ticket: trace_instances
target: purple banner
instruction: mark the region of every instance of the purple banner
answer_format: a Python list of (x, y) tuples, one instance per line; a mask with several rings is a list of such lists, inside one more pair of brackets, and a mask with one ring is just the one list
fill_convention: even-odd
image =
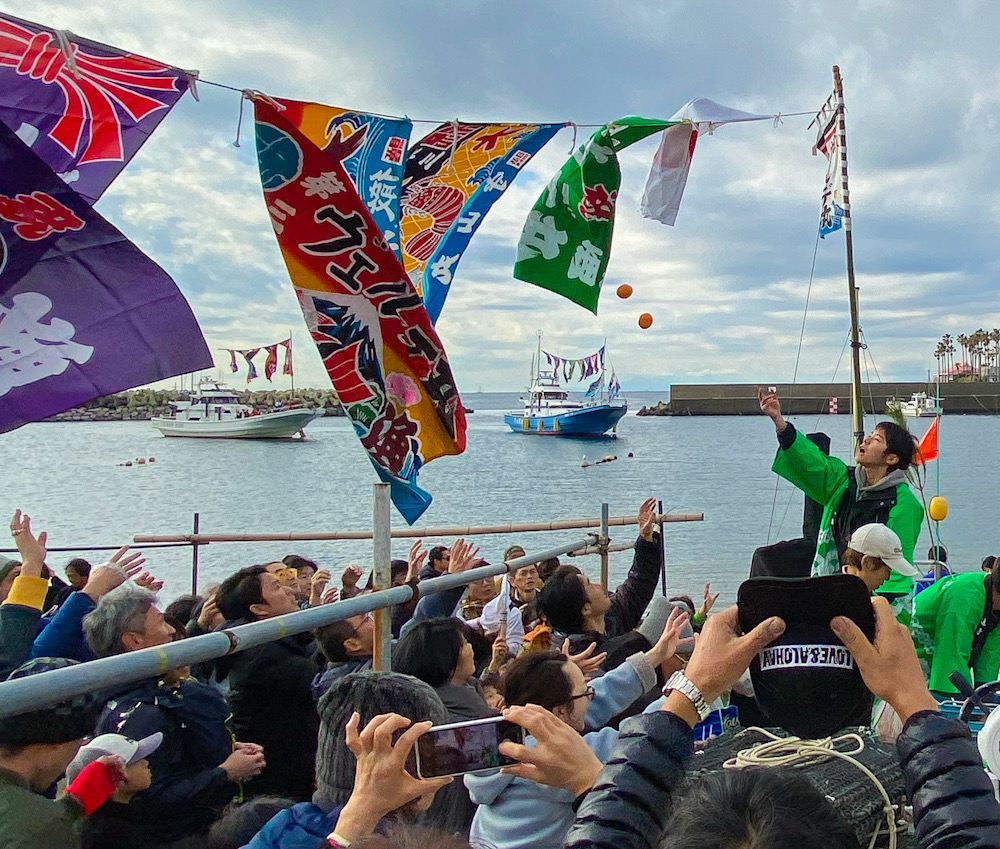
[(188, 303), (169, 276), (91, 208), (8, 128), (0, 123), (0, 433), (42, 419), (104, 395), (214, 365), (212, 358)]
[(80, 37), (0, 13), (0, 120), (92, 205), (98, 199), (188, 88), (191, 78), (187, 72)]

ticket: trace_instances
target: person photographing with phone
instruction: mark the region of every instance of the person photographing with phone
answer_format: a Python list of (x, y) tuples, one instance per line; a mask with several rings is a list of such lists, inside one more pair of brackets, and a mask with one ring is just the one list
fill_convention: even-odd
[[(888, 421), (879, 422), (856, 448), (854, 466), (849, 466), (840, 459), (825, 454), (783, 417), (777, 393), (770, 388), (758, 388), (759, 409), (775, 424), (779, 448), (771, 469), (823, 506), (816, 550), (811, 569), (813, 576), (838, 574), (841, 570), (841, 561), (852, 533), (864, 525), (874, 523), (888, 525), (899, 538), (903, 556), (911, 565), (923, 517), (923, 509), (907, 483), (905, 473), (914, 458), (915, 444), (907, 429)], [(912, 578), (896, 570), (875, 591), (887, 600), (906, 625), (911, 615), (914, 585)]]

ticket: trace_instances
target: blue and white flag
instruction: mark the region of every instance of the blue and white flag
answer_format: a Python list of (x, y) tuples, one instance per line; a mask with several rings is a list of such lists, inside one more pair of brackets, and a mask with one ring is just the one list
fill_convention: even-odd
[(609, 403), (617, 399), (620, 395), (621, 391), (621, 387), (614, 370), (612, 368), (611, 377), (608, 386), (608, 399)]
[(840, 142), (840, 123), (838, 110), (834, 115), (819, 136), (814, 151), (822, 152), (828, 159), (828, 169), (821, 202), (820, 226), (819, 230), (821, 239), (842, 227), (845, 214), (843, 165)]
[(586, 399), (596, 397), (599, 392), (603, 389), (604, 383), (604, 374), (602, 372), (599, 378), (590, 385), (585, 394)]

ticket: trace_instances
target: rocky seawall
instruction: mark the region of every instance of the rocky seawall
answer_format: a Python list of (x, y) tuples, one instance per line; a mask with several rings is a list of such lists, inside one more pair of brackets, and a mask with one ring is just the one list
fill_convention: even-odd
[[(171, 390), (151, 390), (139, 389), (114, 394), (95, 399), (80, 407), (73, 408), (51, 417), (48, 421), (140, 421), (168, 413), (170, 401), (188, 397), (187, 393)], [(313, 408), (324, 407), (326, 416), (343, 416), (344, 412), (334, 392), (328, 389), (308, 389), (298, 389), (293, 393), (289, 390), (249, 390), (236, 393), (241, 403), (251, 406), (263, 413), (273, 411), (275, 401), (280, 401), (284, 408), (293, 403)]]

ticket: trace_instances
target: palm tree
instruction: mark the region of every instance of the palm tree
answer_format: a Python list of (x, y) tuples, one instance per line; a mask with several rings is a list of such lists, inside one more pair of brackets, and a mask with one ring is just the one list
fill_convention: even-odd
[(962, 350), (962, 364), (965, 364), (967, 360), (967, 347), (970, 341), (968, 336), (964, 334), (958, 334), (956, 341), (957, 341)]
[(941, 370), (941, 361), (943, 356), (945, 356), (946, 346), (943, 340), (938, 342), (934, 352), (934, 356), (937, 362), (935, 381), (939, 383), (942, 377)]

